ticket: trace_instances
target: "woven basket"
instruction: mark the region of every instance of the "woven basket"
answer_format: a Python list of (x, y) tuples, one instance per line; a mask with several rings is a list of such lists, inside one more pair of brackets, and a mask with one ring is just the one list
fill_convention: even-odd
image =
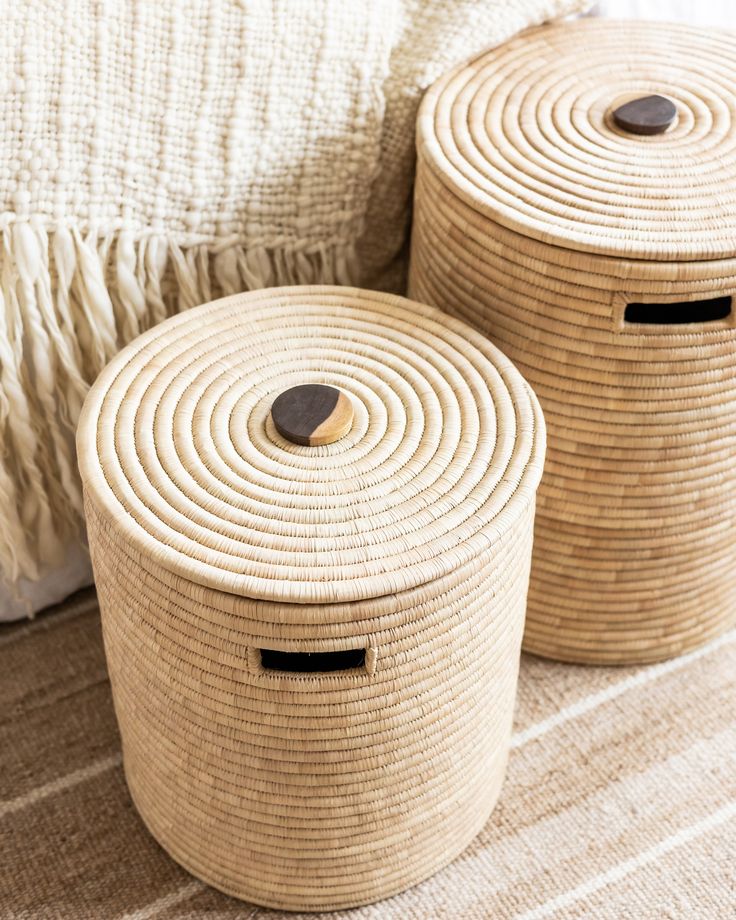
[[(540, 397), (550, 431), (548, 459), (539, 495), (525, 649), (563, 660), (600, 663), (646, 662), (669, 657), (705, 642), (736, 621), (736, 553), (733, 534), (736, 490), (736, 336), (731, 300), (736, 290), (736, 37), (662, 23), (582, 21), (538, 28), (446, 75), (425, 96), (418, 127), (419, 163), (412, 248), (411, 295), (465, 319), (484, 331), (515, 362)], [(632, 103), (638, 124), (627, 124), (619, 107)], [(653, 94), (655, 115), (669, 109), (669, 117), (652, 126)]]
[[(91, 389), (77, 436), (92, 554), (101, 605), (105, 643), (131, 795), (152, 833), (176, 860), (196, 875), (230, 894), (270, 907), (320, 910), (367, 903), (415, 884), (457, 856), (484, 824), (499, 793), (507, 757), (530, 563), (535, 493), (543, 462), (544, 426), (536, 398), (515, 368), (484, 337), (439, 311), (404, 299), (347, 288), (293, 287), (231, 297), (184, 313), (143, 335), (112, 361)], [(302, 385), (337, 387), (354, 417), (322, 447), (293, 443), (276, 416), (275, 398)]]

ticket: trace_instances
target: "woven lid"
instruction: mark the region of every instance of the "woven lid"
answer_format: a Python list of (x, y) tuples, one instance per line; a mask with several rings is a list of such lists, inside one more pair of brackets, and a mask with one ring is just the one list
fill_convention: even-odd
[[(529, 508), (541, 473), (545, 432), (537, 401), (519, 373), (483, 336), (434, 309), (401, 298), (340, 287), (291, 287), (229, 297), (170, 319), (137, 339), (111, 362), (90, 391), (79, 426), (77, 446), (87, 498), (119, 539), (165, 569), (197, 583), (255, 598), (304, 603), (357, 600), (411, 588), (447, 574), (487, 549)], [(275, 399), (294, 385), (327, 384), (345, 394), (352, 404), (352, 426), (341, 438), (320, 446), (291, 443), (276, 430), (270, 411)]]
[[(422, 104), (418, 130), (419, 153), (446, 186), (486, 217), (527, 236), (571, 249), (637, 258), (685, 261), (736, 255), (736, 35), (664, 23), (584, 20), (537, 28), (449, 73), (431, 88)], [(645, 118), (625, 110), (617, 120), (613, 113), (631, 101), (663, 96)]]

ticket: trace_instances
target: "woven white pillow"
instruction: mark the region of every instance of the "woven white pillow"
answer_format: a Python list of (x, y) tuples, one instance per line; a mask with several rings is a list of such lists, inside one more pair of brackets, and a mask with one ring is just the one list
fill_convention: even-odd
[(0, 401), (0, 581), (0, 619), (17, 614), (20, 593), (28, 610), (51, 600), (47, 581), (34, 595), (27, 583), (56, 576), (83, 539), (83, 509), (72, 438), (81, 403), (92, 380), (120, 346), (168, 315), (223, 294), (277, 284), (321, 282), (402, 288), (413, 169), (414, 118), (421, 91), (451, 64), (532, 24), (586, 7), (586, 0), (379, 0), (367, 4), (328, 0), (241, 3), (228, 0), (98, 2), (94, 0), (46, 0), (4, 4), (0, 16)]

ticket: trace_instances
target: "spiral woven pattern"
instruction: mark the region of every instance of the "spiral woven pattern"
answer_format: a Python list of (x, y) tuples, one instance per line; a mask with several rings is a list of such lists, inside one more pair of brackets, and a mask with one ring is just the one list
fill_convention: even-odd
[[(578, 250), (636, 258), (683, 261), (732, 255), (736, 236), (736, 187), (731, 170), (736, 146), (735, 120), (736, 45), (731, 35), (679, 25), (584, 20), (533, 30), (442, 78), (427, 94), (420, 113), (418, 139), (420, 155), (431, 170), (476, 212), (528, 237)], [(635, 139), (614, 124), (611, 111), (623, 102), (652, 93), (664, 95), (676, 104), (677, 122), (663, 135)]]
[[(329, 909), (373, 901), (418, 882), (457, 855), (486, 821), (500, 789), (507, 755), (530, 564), (535, 494), (544, 454), (544, 426), (537, 400), (516, 369), (480, 334), (437, 310), (399, 298), (347, 288), (292, 287), (227, 298), (165, 322), (133, 343), (107, 366), (85, 404), (78, 442), (92, 555), (128, 782), (141, 815), (163, 846), (191, 872), (231, 894), (265, 905), (290, 909)], [(339, 387), (354, 403), (353, 429), (334, 443), (317, 448), (294, 445), (277, 434), (268, 410), (281, 391), (306, 382)], [(312, 674), (270, 667), (262, 652), (334, 654), (358, 649), (364, 653), (362, 664)]]
[[(165, 324), (139, 339), (105, 370), (87, 404), (80, 431), (80, 465), (92, 502), (107, 507), (125, 539), (169, 569), (207, 585), (257, 598), (303, 603), (354, 600), (410, 588), (448, 572), (483, 549), (515, 519), (509, 504), (519, 489), (529, 499), (529, 486), (523, 475), (538, 448), (528, 387), (506, 359), (485, 341), (430, 309), (389, 298), (319, 288), (230, 299)], [(334, 444), (317, 449), (290, 444), (276, 432), (268, 413), (278, 393), (304, 381), (333, 384), (351, 396), (356, 417), (351, 432)]]
[[(642, 23), (581, 22), (540, 28), (448, 75), (430, 90), (421, 112), (410, 290), (413, 297), (437, 305), (481, 329), (514, 361), (541, 399), (551, 438), (539, 497), (525, 648), (565, 660), (605, 663), (648, 661), (675, 655), (708, 640), (736, 620), (736, 560), (733, 456), (736, 449), (736, 336), (733, 312), (718, 320), (646, 325), (625, 320), (627, 304), (705, 301), (736, 296), (736, 137), (732, 95), (725, 96), (724, 74), (736, 59), (736, 39), (682, 27)], [(635, 137), (610, 126), (610, 110), (624, 98), (658, 91), (676, 100), (680, 119), (662, 136)], [(539, 187), (540, 176), (546, 177), (545, 203), (528, 189)], [(574, 179), (567, 185), (573, 147), (579, 151)], [(603, 200), (591, 190), (611, 186)], [(567, 165), (553, 173), (552, 158)]]

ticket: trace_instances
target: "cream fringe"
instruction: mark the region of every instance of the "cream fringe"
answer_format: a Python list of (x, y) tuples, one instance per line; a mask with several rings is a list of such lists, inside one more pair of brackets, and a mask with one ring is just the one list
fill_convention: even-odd
[(70, 540), (84, 541), (81, 488), (76, 467), (74, 432), (86, 390), (108, 360), (128, 341), (166, 317), (217, 297), (245, 290), (285, 284), (321, 283), (352, 284), (357, 276), (354, 249), (349, 245), (244, 249), (239, 238), (185, 239), (157, 231), (142, 233), (126, 230), (83, 234), (75, 227), (59, 226), (49, 232), (41, 219), (16, 220), (12, 214), (0, 218), (0, 575), (12, 584), (20, 577), (37, 581), (64, 561)]

